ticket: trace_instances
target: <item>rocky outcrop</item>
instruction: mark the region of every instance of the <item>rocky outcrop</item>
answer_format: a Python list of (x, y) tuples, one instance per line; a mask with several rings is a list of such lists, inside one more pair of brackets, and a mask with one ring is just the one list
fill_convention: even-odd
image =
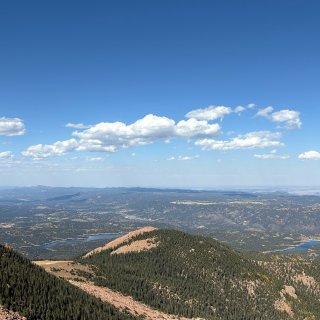
[(10, 311), (6, 309), (1, 306), (0, 307), (0, 320), (26, 320), (28, 319), (24, 317), (15, 312)]

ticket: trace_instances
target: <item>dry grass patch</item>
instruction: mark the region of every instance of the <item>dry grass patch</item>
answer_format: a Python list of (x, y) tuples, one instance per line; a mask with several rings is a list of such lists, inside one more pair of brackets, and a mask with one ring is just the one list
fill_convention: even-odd
[(156, 239), (157, 238), (149, 238), (147, 239), (139, 240), (131, 242), (130, 244), (124, 245), (115, 250), (111, 252), (111, 255), (116, 254), (123, 254), (133, 252), (139, 252), (149, 250), (158, 246), (159, 244)]
[(90, 268), (89, 266), (76, 263), (72, 261), (58, 261), (45, 260), (41, 261), (34, 261), (34, 263), (43, 268), (48, 272), (54, 274), (55, 276), (67, 279), (78, 279), (87, 280), (81, 276), (77, 274), (77, 270), (86, 272), (87, 273), (93, 274), (93, 272)]
[(110, 249), (114, 248), (128, 242), (131, 239), (139, 235), (157, 230), (156, 228), (152, 227), (145, 227), (130, 232), (110, 242), (103, 246), (97, 248), (87, 253), (83, 256), (85, 258), (93, 254)]

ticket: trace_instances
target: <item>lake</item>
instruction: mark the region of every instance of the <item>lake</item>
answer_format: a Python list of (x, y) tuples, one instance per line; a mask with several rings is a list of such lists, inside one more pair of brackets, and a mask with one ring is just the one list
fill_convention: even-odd
[(62, 244), (66, 245), (70, 245), (82, 243), (99, 240), (111, 240), (116, 238), (122, 235), (124, 233), (121, 232), (117, 233), (103, 233), (88, 235), (84, 237), (75, 238), (71, 238), (55, 240), (51, 242), (41, 245), (43, 247), (47, 249), (50, 249), (58, 245)]
[(277, 251), (282, 252), (286, 252), (291, 251), (289, 252), (301, 251), (305, 251), (313, 247), (318, 246), (320, 245), (320, 240), (316, 240), (312, 239), (298, 245), (285, 248)]

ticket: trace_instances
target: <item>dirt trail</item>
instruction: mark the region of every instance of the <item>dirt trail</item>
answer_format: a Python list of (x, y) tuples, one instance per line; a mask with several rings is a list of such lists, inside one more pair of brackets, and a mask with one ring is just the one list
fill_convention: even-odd
[(87, 253), (83, 256), (84, 258), (89, 256), (95, 253), (98, 253), (105, 250), (110, 249), (111, 249), (129, 241), (132, 238), (142, 234), (156, 230), (158, 230), (156, 228), (152, 227), (145, 227), (138, 229), (128, 233), (110, 242), (103, 246), (97, 248)]
[(154, 309), (142, 303), (135, 300), (130, 296), (125, 296), (117, 292), (111, 290), (107, 288), (100, 287), (88, 282), (87, 283), (71, 280), (69, 280), (70, 283), (76, 286), (90, 294), (102, 300), (103, 301), (113, 305), (120, 310), (124, 310), (131, 314), (135, 316), (143, 316), (147, 320), (190, 320), (190, 319), (167, 314)]

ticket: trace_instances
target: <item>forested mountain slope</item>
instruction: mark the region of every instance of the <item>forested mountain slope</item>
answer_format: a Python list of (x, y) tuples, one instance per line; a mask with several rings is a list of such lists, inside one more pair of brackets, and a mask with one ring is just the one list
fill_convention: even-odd
[(4, 308), (18, 312), (29, 320), (96, 320), (117, 319), (122, 320), (134, 318), (124, 313), (119, 312), (116, 308), (104, 303), (73, 286), (67, 282), (49, 274), (41, 268), (35, 265), (30, 261), (24, 258), (9, 248), (0, 245), (0, 303)]
[(282, 284), (275, 279), (266, 271), (257, 264), (215, 240), (199, 236), (193, 236), (179, 231), (163, 230), (154, 230), (129, 239), (125, 242), (100, 252), (79, 259), (80, 263), (91, 265), (96, 276), (88, 275), (88, 280), (93, 281), (96, 285), (104, 286), (131, 296), (136, 299), (162, 311), (190, 318), (195, 317), (210, 319), (283, 319), (287, 317), (287, 313), (281, 313), (276, 310), (274, 305), (279, 296)]
[(211, 238), (200, 236), (196, 236), (173, 230), (159, 230), (152, 228), (141, 228), (121, 237), (73, 261), (38, 261), (37, 263), (55, 276), (49, 274), (44, 270), (7, 247), (0, 246), (0, 306), (16, 312), (30, 320), (77, 320), (128, 319), (143, 318), (147, 320), (162, 319), (194, 319), (198, 318), (211, 320), (260, 320), (269, 319), (315, 320), (320, 319), (320, 269), (318, 260), (305, 260), (301, 257), (275, 254), (246, 254), (240, 253)]

